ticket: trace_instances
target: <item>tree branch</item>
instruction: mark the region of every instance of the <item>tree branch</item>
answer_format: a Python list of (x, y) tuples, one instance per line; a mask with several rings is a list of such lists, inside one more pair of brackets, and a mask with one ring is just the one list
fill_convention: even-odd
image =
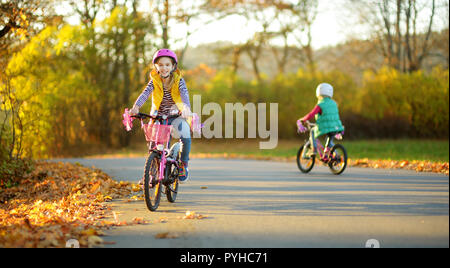
[(1, 31), (0, 29), (0, 38), (4, 37), (11, 29), (16, 28), (21, 28), (21, 27), (17, 25), (14, 21), (10, 20), (9, 21), (4, 27)]

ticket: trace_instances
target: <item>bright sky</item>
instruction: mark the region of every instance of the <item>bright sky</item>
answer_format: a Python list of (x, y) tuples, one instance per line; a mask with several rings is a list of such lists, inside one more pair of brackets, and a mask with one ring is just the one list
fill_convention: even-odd
[[(199, 21), (192, 25), (193, 29), (199, 29), (190, 36), (189, 41), (189, 46), (196, 46), (200, 44), (216, 42), (217, 41), (228, 41), (236, 44), (246, 42), (260, 26), (257, 22), (249, 22), (245, 19), (236, 15), (232, 15), (224, 19), (209, 24)], [(313, 48), (319, 48), (324, 46), (333, 45), (345, 41), (346, 37), (342, 27), (343, 24), (339, 22), (339, 17), (343, 17), (337, 10), (339, 10), (339, 3), (343, 0), (319, 0), (319, 12), (313, 26), (312, 32)], [(173, 39), (182, 39), (186, 33), (186, 28), (172, 25), (170, 29)], [(71, 9), (66, 6), (55, 7), (58, 13), (66, 14)], [(76, 16), (72, 16), (67, 21), (72, 24), (78, 24), (79, 20)], [(140, 9), (144, 10), (148, 9), (148, 1), (142, 0)], [(97, 16), (101, 20), (101, 13)], [(184, 45), (184, 42), (179, 45)]]
[[(193, 25), (195, 29), (200, 29), (192, 34), (189, 40), (190, 46), (196, 46), (200, 44), (218, 41), (228, 41), (236, 44), (246, 42), (260, 26), (258, 23), (249, 22), (245, 19), (237, 15), (233, 15), (219, 21), (204, 25)], [(313, 47), (317, 49), (325, 46), (338, 44), (345, 41), (346, 35), (342, 29), (343, 23), (339, 21), (339, 17), (342, 17), (342, 13), (339, 12), (339, 3), (343, 0), (319, 0), (318, 14), (312, 28), (312, 33)], [(177, 30), (174, 26), (172, 29), (174, 35), (182, 37), (185, 33), (185, 28), (180, 28)]]
[[(312, 45), (315, 50), (325, 46), (330, 46), (345, 42), (351, 34), (356, 35), (357, 38), (365, 38), (359, 34), (365, 32), (359, 25), (355, 23), (355, 16), (349, 12), (345, 5), (349, 3), (347, 0), (319, 0), (318, 14), (314, 22), (312, 29)], [(198, 29), (189, 37), (189, 46), (194, 47), (201, 44), (210, 43), (218, 41), (227, 41), (236, 44), (245, 42), (261, 27), (259, 23), (255, 22), (249, 22), (245, 19), (235, 14), (224, 19), (207, 24), (203, 20), (198, 20), (191, 25), (191, 29)], [(171, 40), (177, 39), (182, 41), (173, 47), (184, 46), (184, 38), (186, 34), (186, 28), (182, 25), (169, 25)], [(149, 12), (149, 0), (141, 0), (139, 10)], [(56, 8), (60, 13), (65, 14), (71, 9), (65, 4)], [(73, 24), (78, 24), (78, 18), (72, 16), (68, 21)], [(98, 19), (102, 19), (102, 15), (98, 14)], [(186, 2), (181, 2), (191, 4), (193, 2)], [(449, 0), (440, 0), (440, 2)], [(448, 24), (448, 15), (446, 23)]]
[[(332, 46), (344, 42), (350, 38), (364, 39), (369, 38), (367, 26), (358, 23), (358, 15), (348, 7), (350, 1), (346, 0), (319, 0), (318, 13), (312, 28), (312, 45), (315, 50), (327, 46)], [(200, 24), (193, 27), (200, 29), (190, 36), (189, 43), (190, 46), (196, 46), (203, 43), (209, 43), (217, 41), (229, 41), (236, 44), (246, 42), (253, 34), (261, 26), (257, 23), (248, 22), (243, 18), (236, 15), (210, 24), (204, 25)], [(433, 26), (435, 30), (443, 29), (448, 27), (448, 0), (438, 0), (436, 3), (436, 13)], [(419, 31), (428, 29), (429, 16), (426, 13), (421, 15), (426, 20), (418, 21)], [(172, 29), (174, 35), (181, 37), (185, 35), (185, 29), (179, 27), (179, 31)], [(418, 6), (430, 6), (429, 0), (418, 0)], [(431, 12), (427, 10), (424, 12)]]

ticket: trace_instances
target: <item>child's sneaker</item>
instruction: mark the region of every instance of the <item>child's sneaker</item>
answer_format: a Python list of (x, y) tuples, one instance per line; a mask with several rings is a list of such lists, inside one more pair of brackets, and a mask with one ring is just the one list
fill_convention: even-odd
[(179, 168), (179, 179), (180, 183), (184, 183), (188, 181), (189, 179), (189, 170), (187, 166), (182, 162)]
[(331, 150), (332, 149), (328, 147), (324, 150), (324, 154), (322, 160), (322, 161), (327, 162), (330, 160), (330, 155), (329, 155)]

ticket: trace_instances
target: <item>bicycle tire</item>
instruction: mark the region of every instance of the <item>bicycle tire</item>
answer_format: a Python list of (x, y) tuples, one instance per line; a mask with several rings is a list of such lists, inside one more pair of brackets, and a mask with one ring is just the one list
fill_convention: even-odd
[(158, 179), (159, 175), (159, 169), (160, 163), (159, 154), (153, 151), (148, 157), (145, 165), (144, 176), (144, 194), (145, 200), (147, 207), (150, 211), (155, 211), (158, 207), (160, 202), (161, 192), (161, 184)]
[(307, 165), (304, 164), (306, 163), (302, 163), (302, 159), (301, 157), (306, 144), (305, 142), (299, 149), (297, 153), (297, 165), (300, 171), (304, 173), (307, 173), (311, 171), (314, 166), (315, 162), (315, 156), (311, 156), (310, 159), (303, 159), (306, 160), (310, 160), (306, 162), (310, 163)]
[[(339, 144), (335, 144), (332, 148), (330, 152), (330, 160), (328, 164), (328, 165), (330, 169), (333, 174), (338, 175), (342, 174), (345, 169), (346, 169), (347, 163), (348, 158), (346, 150), (343, 145)], [(341, 165), (337, 169), (335, 168), (337, 165)], [(337, 151), (342, 151), (338, 154), (337, 155)]]
[(166, 185), (165, 190), (166, 195), (167, 199), (170, 203), (174, 203), (176, 200), (179, 185), (178, 174), (178, 169), (175, 165), (171, 164), (170, 164), (166, 166), (166, 178), (168, 178), (171, 182), (173, 179), (173, 182)]

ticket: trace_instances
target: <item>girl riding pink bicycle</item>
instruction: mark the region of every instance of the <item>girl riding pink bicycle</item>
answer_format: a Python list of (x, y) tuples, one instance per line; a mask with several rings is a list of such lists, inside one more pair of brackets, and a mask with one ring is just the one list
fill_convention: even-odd
[(182, 163), (179, 172), (179, 178), (180, 182), (185, 182), (189, 180), (189, 170), (188, 166), (191, 143), (190, 127), (192, 126), (192, 116), (188, 90), (185, 81), (181, 76), (181, 71), (177, 68), (178, 62), (176, 54), (172, 51), (168, 49), (160, 49), (154, 54), (153, 61), (154, 68), (150, 74), (150, 80), (148, 84), (136, 101), (133, 107), (130, 111), (130, 115), (138, 114), (140, 109), (150, 96), (152, 97), (152, 104), (150, 116), (168, 116), (171, 111), (178, 111), (181, 115), (180, 117), (172, 118), (168, 121), (168, 125), (174, 125), (174, 131), (177, 136), (181, 137), (182, 148), (181, 159)]
[[(159, 206), (161, 194), (163, 188), (169, 202), (175, 202), (178, 191), (178, 182), (186, 182), (189, 178), (189, 172), (188, 165), (191, 142), (190, 128), (196, 132), (200, 132), (201, 124), (197, 115), (192, 113), (190, 108), (189, 95), (185, 82), (177, 66), (178, 62), (176, 54), (169, 49), (161, 49), (156, 52), (153, 59), (154, 68), (150, 75), (151, 80), (136, 101), (131, 110), (125, 109), (123, 122), (128, 132), (132, 129), (132, 119), (140, 119), (142, 128), (148, 143), (149, 153), (144, 170), (144, 174), (140, 182), (144, 189), (144, 195), (147, 207), (151, 211), (155, 211)], [(152, 106), (150, 115), (138, 112), (144, 103), (152, 95)], [(170, 141), (172, 136), (181, 140), (170, 147)], [(144, 123), (144, 119), (149, 119), (149, 123)]]

